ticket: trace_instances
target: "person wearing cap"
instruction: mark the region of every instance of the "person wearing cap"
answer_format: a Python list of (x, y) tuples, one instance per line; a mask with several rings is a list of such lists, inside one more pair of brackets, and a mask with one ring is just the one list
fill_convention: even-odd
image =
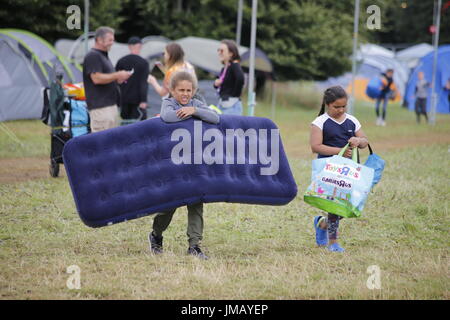
[(114, 43), (114, 29), (104, 26), (97, 29), (95, 33), (95, 43), (93, 48), (86, 54), (83, 64), (83, 80), (86, 97), (86, 101), (90, 117), (91, 132), (96, 132), (108, 129), (117, 126), (119, 91), (118, 84), (128, 80), (131, 74), (127, 71), (120, 71), (116, 72), (108, 56), (108, 52)]
[(128, 43), (130, 54), (123, 57), (116, 63), (116, 71), (125, 70), (132, 70), (132, 75), (127, 81), (120, 84), (121, 94), (121, 100), (120, 104), (121, 114), (121, 118), (125, 120), (130, 120), (134, 119), (145, 120), (147, 117), (147, 99), (148, 87), (147, 78), (149, 74), (149, 63), (143, 58), (140, 55), (142, 47), (142, 41), (139, 37), (133, 36), (128, 41)]

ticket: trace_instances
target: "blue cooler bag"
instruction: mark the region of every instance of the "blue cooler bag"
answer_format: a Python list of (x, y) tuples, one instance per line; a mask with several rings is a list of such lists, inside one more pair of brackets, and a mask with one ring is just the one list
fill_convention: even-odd
[(383, 83), (380, 77), (375, 77), (371, 79), (370, 80), (366, 89), (366, 95), (371, 98), (374, 99), (376, 99), (380, 97), (383, 86)]
[(71, 107), (71, 113), (70, 117), (71, 125), (72, 137), (75, 137), (89, 133), (89, 115), (87, 109), (87, 105), (85, 101), (76, 100), (74, 99), (70, 99)]
[(346, 218), (359, 217), (363, 209), (372, 186), (374, 175), (374, 169), (358, 163), (357, 160), (357, 148), (353, 148), (353, 155), (351, 160), (342, 156), (349, 145), (347, 144), (338, 155), (326, 158), (316, 159), (312, 161), (312, 174), (311, 183), (304, 195), (304, 201), (313, 206), (323, 210)]

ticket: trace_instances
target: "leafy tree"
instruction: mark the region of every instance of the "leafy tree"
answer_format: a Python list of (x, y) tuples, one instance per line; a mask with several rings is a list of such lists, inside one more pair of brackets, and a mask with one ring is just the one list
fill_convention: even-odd
[[(433, 13), (434, 1), (419, 1), (405, 0), (401, 1), (397, 0), (391, 2), (391, 5), (387, 7), (386, 13), (382, 15), (382, 19), (386, 21), (381, 30), (376, 33), (376, 40), (382, 43), (400, 43), (415, 44), (424, 42), (428, 43), (432, 43), (432, 35), (429, 31), (429, 27), (433, 24)], [(450, 8), (441, 12), (440, 40), (440, 44), (450, 43)], [(442, 1), (444, 5), (448, 1)]]
[[(330, 75), (338, 75), (349, 68), (348, 56), (351, 52), (351, 35), (352, 21), (349, 15), (335, 15), (333, 11), (309, 1), (282, 0), (278, 1), (260, 1), (258, 7), (258, 19), (257, 46), (266, 52), (273, 62), (277, 73), (282, 79), (323, 79)], [(132, 19), (126, 18), (119, 27), (123, 30), (127, 30), (127, 36), (134, 34), (143, 36), (148, 34), (163, 35), (172, 39), (182, 38), (189, 35), (217, 39), (230, 38), (234, 40), (235, 36), (237, 9), (237, 0), (216, 1), (212, 0), (190, 1), (158, 1), (126, 0), (123, 5), (121, 15), (128, 16), (131, 8), (135, 8)], [(242, 44), (248, 46), (250, 42), (251, 12), (251, 1), (244, 1), (244, 8), (242, 32)], [(342, 26), (349, 25), (341, 31), (336, 25)]]
[[(55, 42), (58, 38), (75, 38), (83, 33), (83, 28), (84, 0), (53, 0), (49, 1), (35, 0), (3, 0), (0, 9), (0, 28), (17, 28), (24, 29), (39, 35), (51, 43)], [(90, 2), (90, 30), (94, 30), (101, 25), (106, 25), (115, 28), (120, 24), (121, 18), (117, 16), (120, 9), (120, 0), (96, 0)], [(66, 23), (68, 18), (67, 9), (70, 5), (78, 5), (81, 10), (82, 19), (81, 24), (81, 30), (68, 30)]]
[[(190, 1), (186, 0), (170, 1), (125, 0), (120, 14), (127, 18), (121, 24), (121, 29), (126, 30), (128, 35), (135, 34), (144, 36), (147, 35), (162, 35), (171, 39), (176, 39), (188, 36), (206, 37), (216, 39), (235, 37), (236, 5), (236, 0), (224, 0), (220, 1), (212, 0)], [(129, 18), (131, 9), (133, 17)]]
[[(350, 69), (350, 57), (352, 50), (354, 0), (258, 0), (258, 13), (257, 46), (266, 52), (274, 65), (276, 73), (280, 79), (321, 79), (341, 74)], [(131, 36), (162, 35), (171, 39), (177, 39), (188, 36), (196, 36), (217, 39), (235, 39), (238, 0), (174, 0), (170, 1), (150, 0), (90, 0), (90, 30), (95, 30), (98, 26), (107, 25), (116, 29), (116, 41), (125, 42)], [(410, 43), (431, 42), (431, 35), (427, 29), (432, 24), (433, 1), (405, 0), (360, 0), (359, 42), (390, 43)], [(83, 20), (81, 30), (68, 30), (66, 23), (68, 16), (66, 10), (69, 5), (78, 5), (84, 15), (84, 0), (3, 0), (0, 9), (0, 28), (13, 27), (25, 29), (36, 33), (52, 43), (60, 38), (75, 38), (83, 33)], [(251, 0), (245, 0), (244, 5), (241, 44), (247, 47), (250, 43), (251, 11)], [(370, 30), (365, 26), (369, 15), (366, 11), (367, 7), (374, 4), (381, 8), (381, 30)], [(441, 15), (440, 44), (450, 42), (450, 7)]]
[(334, 12), (323, 7), (311, 1), (304, 1), (299, 5), (297, 1), (289, 0), (275, 2), (269, 1), (261, 1), (260, 13), (262, 18), (258, 18), (258, 45), (266, 52), (275, 64), (279, 73), (286, 79), (322, 79), (340, 74), (350, 68), (349, 56), (352, 48), (352, 21), (350, 16), (345, 14), (337, 16)]

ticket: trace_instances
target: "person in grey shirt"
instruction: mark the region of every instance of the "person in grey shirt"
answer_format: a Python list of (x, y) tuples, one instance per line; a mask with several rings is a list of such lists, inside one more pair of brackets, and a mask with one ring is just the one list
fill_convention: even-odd
[[(172, 75), (169, 86), (169, 90), (172, 97), (166, 98), (162, 101), (161, 111), (160, 115), (162, 120), (166, 122), (176, 122), (185, 120), (192, 117), (214, 124), (219, 123), (220, 119), (218, 114), (213, 110), (209, 109), (203, 102), (192, 98), (195, 92), (197, 86), (196, 81), (189, 72), (180, 71)], [(204, 260), (209, 259), (201, 250), (200, 245), (203, 235), (203, 202), (187, 205), (188, 219), (187, 233), (189, 245), (187, 253)], [(153, 221), (153, 228), (148, 237), (151, 251), (154, 255), (163, 253), (163, 233), (168, 227), (177, 208), (174, 208), (157, 214)]]
[(213, 110), (208, 108), (202, 101), (192, 98), (197, 86), (196, 81), (190, 73), (183, 71), (179, 71), (172, 77), (169, 86), (171, 97), (163, 99), (161, 107), (160, 115), (163, 121), (168, 122), (178, 122), (189, 118), (194, 117), (209, 123), (215, 124), (219, 123), (219, 115)]
[(162, 120), (169, 123), (181, 121), (185, 120), (191, 117), (197, 118), (206, 122), (210, 123), (215, 124), (219, 123), (219, 116), (214, 110), (210, 109), (201, 101), (196, 99), (192, 99), (186, 104), (182, 104), (173, 97), (169, 98), (164, 98), (162, 102), (160, 117), (162, 118)]
[(415, 110), (417, 119), (417, 123), (420, 123), (420, 115), (424, 115), (426, 122), (428, 122), (428, 118), (426, 109), (427, 105), (427, 97), (428, 93), (427, 92), (430, 84), (424, 79), (424, 73), (419, 71), (418, 76), (418, 80), (416, 83), (415, 95), (416, 99), (415, 104)]

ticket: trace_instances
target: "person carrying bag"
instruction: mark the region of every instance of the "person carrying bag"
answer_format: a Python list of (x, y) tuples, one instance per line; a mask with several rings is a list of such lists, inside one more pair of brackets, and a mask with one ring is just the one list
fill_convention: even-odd
[[(357, 150), (366, 148), (369, 142), (358, 119), (351, 115), (346, 113), (348, 98), (347, 94), (341, 86), (334, 86), (325, 90), (320, 111), (315, 120), (311, 122), (310, 143), (312, 152), (318, 154), (318, 159), (313, 161), (313, 168), (312, 183), (305, 195), (305, 201), (316, 207), (323, 209), (326, 214), (316, 216), (313, 220), (316, 238), (316, 242), (319, 247), (326, 247), (333, 252), (342, 252), (346, 251), (338, 243), (339, 228), (340, 220), (344, 217), (352, 217), (360, 215), (369, 191), (373, 183), (373, 170), (358, 164), (357, 157)], [(366, 172), (372, 170), (372, 179)], [(374, 165), (380, 164), (375, 160)], [(353, 156), (355, 161), (349, 160)], [(361, 181), (365, 182), (362, 187)], [(323, 175), (318, 177), (319, 173)]]

